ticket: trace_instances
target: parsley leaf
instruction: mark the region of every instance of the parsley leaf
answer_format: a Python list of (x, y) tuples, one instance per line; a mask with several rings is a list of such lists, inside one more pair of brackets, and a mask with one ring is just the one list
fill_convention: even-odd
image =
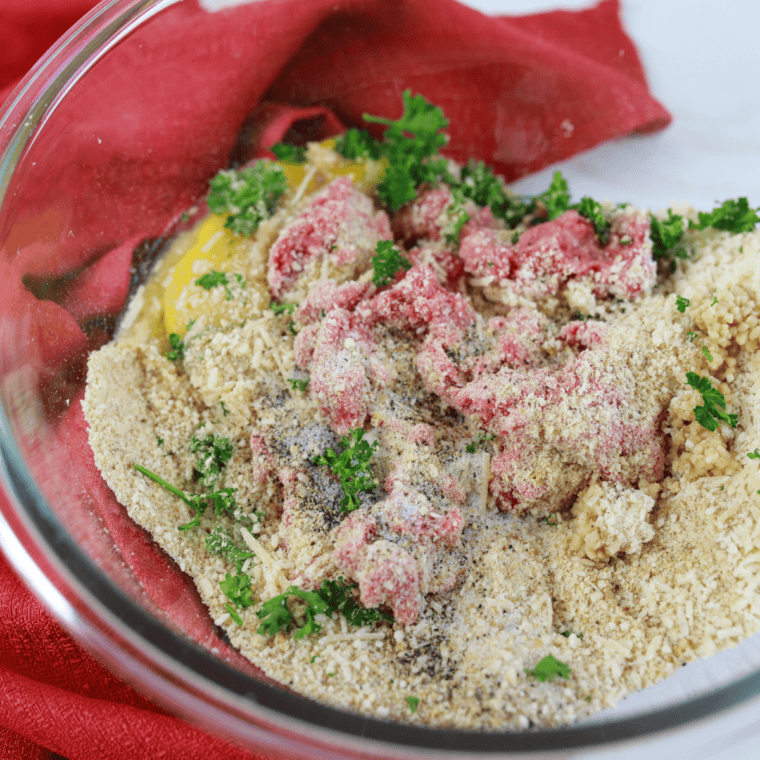
[(288, 378), (288, 382), (290, 383), (293, 390), (305, 391), (309, 384), (309, 378), (306, 379)]
[(486, 443), (491, 441), (496, 438), (496, 434), (488, 434), (488, 435), (481, 433), (478, 437), (465, 446), (466, 451), (469, 453), (474, 453), (478, 447), (483, 447)]
[(292, 302), (278, 303), (273, 301), (270, 305), (270, 309), (277, 315), (281, 315), (285, 313), (292, 315), (297, 305), (296, 303)]
[(676, 298), (676, 308), (680, 313), (684, 313), (686, 308), (690, 306), (690, 299), (677, 295)]
[(275, 155), (278, 161), (293, 164), (302, 164), (306, 162), (306, 145), (295, 145), (287, 143), (278, 142), (269, 148)]
[(406, 270), (410, 269), (412, 265), (395, 246), (393, 241), (379, 241), (376, 247), (376, 252), (372, 259), (373, 271), (373, 282), (378, 288), (387, 285), (393, 281), (397, 272), (402, 268)]
[(607, 220), (603, 211), (600, 203), (589, 197), (583, 197), (580, 202), (575, 207), (580, 215), (590, 220), (594, 226), (597, 235), (602, 245), (606, 245), (609, 239), (610, 224)]
[(316, 614), (326, 614), (330, 610), (326, 601), (315, 591), (306, 591), (295, 586), (291, 585), (286, 591), (265, 602), (257, 614), (262, 621), (257, 631), (260, 635), (267, 634), (271, 636), (296, 624), (295, 617), (288, 606), (287, 602), (290, 597), (297, 597), (307, 603), (302, 612), (307, 621), (295, 629), (294, 638), (299, 639), (322, 629), (315, 619)]
[(560, 677), (564, 679), (570, 679), (571, 670), (569, 666), (561, 661), (557, 660), (553, 655), (548, 655), (540, 660), (532, 670), (526, 669), (526, 673), (532, 675), (540, 681), (543, 682), (551, 680), (555, 677)]
[(408, 696), (404, 698), (408, 705), (411, 712), (416, 713), (417, 708), (420, 701), (420, 698), (413, 696)]
[(366, 608), (361, 605), (353, 592), (358, 586), (354, 583), (345, 583), (341, 576), (336, 580), (324, 580), (319, 590), (319, 594), (327, 603), (330, 609), (342, 613), (350, 625), (360, 627), (385, 621), (392, 621), (392, 615), (376, 608)]
[(233, 576), (227, 571), (225, 579), (219, 583), (220, 588), (232, 603), (240, 607), (247, 607), (254, 604), (253, 591), (251, 587), (251, 579), (246, 573), (239, 573)]
[(213, 214), (228, 214), (225, 226), (237, 235), (250, 236), (255, 232), (261, 222), (272, 216), (287, 188), (287, 182), (282, 168), (271, 162), (260, 160), (251, 166), (238, 170), (222, 170), (211, 180), (208, 198), (208, 206)]
[(354, 128), (350, 128), (336, 139), (334, 150), (346, 158), (351, 159), (366, 158), (377, 160), (381, 158), (382, 148), (381, 142), (377, 140), (367, 131)]
[(257, 614), (262, 621), (257, 633), (272, 635), (285, 630), (296, 624), (296, 620), (288, 605), (288, 598), (299, 597), (305, 605), (302, 615), (306, 616), (306, 623), (295, 630), (294, 637), (299, 639), (322, 629), (314, 618), (318, 614), (324, 614), (330, 617), (336, 611), (342, 613), (350, 625), (363, 626), (384, 621), (391, 621), (392, 617), (387, 613), (375, 608), (365, 608), (360, 605), (353, 592), (357, 584), (346, 584), (341, 577), (336, 580), (325, 580), (316, 591), (306, 591), (295, 586), (291, 586), (284, 592), (264, 603)]
[(427, 182), (436, 183), (440, 177), (448, 174), (446, 161), (441, 157), (435, 158), (447, 141), (447, 136), (439, 132), (450, 124), (441, 111), (421, 95), (413, 96), (409, 90), (403, 93), (404, 114), (396, 121), (367, 114), (362, 115), (367, 123), (378, 123), (388, 125), (383, 138), (382, 151), (389, 164), (377, 189), (380, 199), (394, 212), (416, 197), (416, 187)]
[(187, 494), (169, 483), (159, 476), (135, 462), (134, 466), (137, 471), (149, 478), (183, 501), (186, 505), (195, 511), (195, 515), (191, 521), (178, 527), (179, 530), (189, 530), (200, 525), (200, 517), (205, 511), (209, 503), (213, 504), (217, 514), (221, 515), (225, 512), (233, 512), (237, 507), (236, 501), (232, 495), (236, 489), (230, 488), (198, 495), (194, 494)]
[(182, 339), (179, 334), (171, 333), (169, 336), (170, 351), (166, 352), (166, 357), (171, 361), (184, 361), (184, 344)]
[(756, 448), (754, 451), (747, 454), (748, 458), (753, 459), (760, 459), (760, 451)]
[(372, 492), (377, 485), (369, 469), (369, 463), (378, 444), (377, 440), (371, 445), (363, 439), (364, 431), (360, 428), (351, 429), (348, 436), (343, 436), (340, 443), (344, 450), (338, 455), (332, 448), (328, 448), (325, 454), (314, 457), (314, 464), (329, 466), (340, 481), (344, 494), (340, 504), (341, 512), (349, 512), (358, 508), (360, 504), (357, 494), (361, 492)]
[(231, 562), (235, 564), (237, 573), (241, 573), (243, 566), (247, 560), (256, 556), (253, 552), (241, 549), (235, 544), (230, 531), (222, 525), (216, 525), (206, 537), (205, 542), (206, 549), (210, 553), (227, 559)]
[(687, 336), (692, 343), (698, 336), (698, 333), (694, 331), (688, 331)]
[(719, 421), (723, 421), (733, 428), (737, 426), (738, 414), (728, 414), (725, 410), (726, 405), (725, 398), (712, 384), (708, 378), (702, 377), (693, 372), (686, 372), (687, 384), (699, 392), (702, 396), (704, 406), (696, 406), (694, 410), (696, 420), (704, 427), (712, 432), (718, 429)]
[[(553, 220), (568, 210), (569, 206), (570, 195), (568, 185), (561, 172), (555, 171), (549, 188), (543, 193), (535, 197), (533, 201), (540, 201), (546, 208), (549, 220)], [(582, 198), (581, 206), (585, 200), (594, 203), (590, 198)], [(582, 215), (587, 216), (583, 211), (579, 211)]]
[(195, 453), (199, 455), (196, 461), (195, 469), (199, 476), (203, 486), (208, 488), (214, 485), (223, 468), (233, 455), (233, 446), (228, 438), (216, 435), (199, 436), (197, 433), (191, 440), (189, 447), (190, 452)]
[(672, 210), (668, 208), (668, 217), (664, 220), (660, 220), (650, 213), (650, 234), (653, 245), (653, 251), (652, 256), (655, 261), (665, 258), (686, 258), (688, 254), (685, 247), (680, 245), (684, 232), (684, 220), (682, 216), (673, 214)]
[(747, 232), (753, 231), (760, 218), (758, 214), (759, 209), (755, 210), (750, 208), (746, 197), (741, 197), (736, 200), (725, 200), (721, 206), (716, 208), (711, 212), (698, 212), (699, 223), (690, 222), (689, 228), (704, 229), (709, 227), (734, 233)]
[[(233, 296), (230, 286), (232, 282), (226, 273), (214, 270), (196, 279), (195, 284), (208, 291), (217, 286), (221, 285), (225, 288), (226, 294), (226, 300), (232, 300)], [(243, 278), (240, 274), (235, 273), (231, 276), (234, 277), (237, 284), (241, 287), (245, 287), (245, 282)]]
[(701, 350), (702, 350), (703, 355), (706, 357), (709, 362), (713, 362), (713, 358), (706, 346), (702, 346)]

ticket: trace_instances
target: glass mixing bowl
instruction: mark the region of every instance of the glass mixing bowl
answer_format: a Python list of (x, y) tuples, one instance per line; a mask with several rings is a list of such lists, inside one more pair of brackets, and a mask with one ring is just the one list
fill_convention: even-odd
[[(147, 593), (91, 507), (88, 496), (67, 466), (57, 425), (83, 384), (83, 361), (88, 348), (107, 334), (113, 323), (94, 315), (88, 322), (87, 344), (73, 340), (66, 320), (40, 319), (39, 304), (70, 298), (71, 274), (95, 255), (139, 234), (142, 224), (173, 219), (224, 160), (213, 142), (160, 197), (145, 198), (143, 219), (125, 219), (113, 197), (124, 197), (124, 184), (165, 170), (151, 163), (152, 141), (162, 139), (161, 123), (148, 123), (146, 114), (171, 113), (158, 103), (171, 95), (162, 84), (162, 72), (175, 64), (170, 47), (143, 47), (141, 34), (172, 29), (185, 4), (177, 0), (113, 0), (97, 7), (43, 58), (5, 105), (0, 122), (0, 372), (2, 473), (10, 505), (0, 516), (0, 540), (6, 554), (27, 583), (70, 633), (122, 678), (180, 716), (222, 736), (279, 758), (569, 757), (678, 727), (745, 701), (760, 692), (758, 644), (750, 642), (729, 668), (716, 663), (696, 672), (684, 689), (650, 690), (581, 726), (525, 733), (485, 733), (421, 728), (355, 715), (315, 703), (230, 664), (194, 642), (190, 625), (183, 625)], [(139, 164), (113, 150), (107, 163), (86, 168), (83, 156), (97, 155), (97, 144), (126, 137), (141, 140), (144, 161)], [(145, 77), (115, 113), (102, 84), (132, 76), (136, 67)], [(96, 213), (79, 214), (81, 194), (98, 199)], [(252, 30), (247, 44), (254, 47), (265, 29)], [(215, 82), (197, 82), (199, 97)], [(146, 257), (157, 246), (145, 246)]]

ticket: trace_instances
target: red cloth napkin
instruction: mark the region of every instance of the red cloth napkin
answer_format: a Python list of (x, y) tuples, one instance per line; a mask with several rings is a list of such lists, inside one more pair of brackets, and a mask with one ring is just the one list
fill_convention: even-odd
[[(511, 180), (616, 137), (664, 128), (671, 118), (649, 92), (635, 47), (621, 28), (617, 0), (578, 12), (557, 11), (525, 17), (489, 18), (450, 0), (270, 0), (209, 14), (191, 0), (170, 7), (110, 52), (55, 112), (37, 145), (42, 165), (31, 167), (18, 203), (16, 235), (0, 254), (4, 317), (27, 317), (38, 354), (42, 395), (51, 403), (62, 390), (78, 399), (86, 354), (108, 337), (91, 323), (92, 317), (117, 314), (126, 299), (134, 248), (141, 239), (161, 234), (183, 209), (202, 198), (209, 177), (233, 158), (240, 161), (263, 152), (275, 141), (318, 139), (360, 123), (363, 112), (399, 117), (401, 92), (408, 87), (442, 107), (451, 122), (449, 156), (482, 158)], [(165, 713), (104, 669), (63, 632), (0, 559), (0, 757), (53, 758), (52, 751), (72, 760), (167, 758), (253, 758), (256, 754), (236, 749)], [(192, 585), (124, 512), (100, 478), (86, 442), (87, 431), (78, 402), (72, 401), (59, 426), (58, 444), (72, 478), (89, 496), (150, 601), (203, 646), (219, 648), (229, 660), (250, 671), (251, 667), (219, 640)], [(0, 103), (48, 46), (95, 3), (90, 0), (3, 0), (0, 16)]]

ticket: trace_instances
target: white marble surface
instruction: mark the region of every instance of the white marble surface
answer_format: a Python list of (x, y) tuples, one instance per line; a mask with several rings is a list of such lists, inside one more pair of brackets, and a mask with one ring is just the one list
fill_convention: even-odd
[[(622, 0), (624, 23), (640, 50), (653, 93), (674, 115), (673, 125), (658, 135), (634, 138), (607, 144), (520, 181), (514, 186), (519, 192), (536, 193), (546, 189), (556, 168), (564, 172), (575, 200), (584, 195), (616, 201), (626, 200), (655, 210), (682, 201), (706, 210), (729, 197), (747, 196), (753, 206), (760, 206), (760, 0)], [(689, 725), (681, 730), (595, 752), (584, 751), (566, 754), (575, 760), (698, 760), (760, 760), (760, 697), (741, 707)], [(615, 710), (599, 716), (632, 714), (688, 699), (760, 668), (760, 635), (734, 650), (686, 667), (665, 682), (626, 699)], [(467, 4), (489, 13), (524, 13), (551, 9), (588, 7), (591, 3), (574, 0), (464, 0)]]

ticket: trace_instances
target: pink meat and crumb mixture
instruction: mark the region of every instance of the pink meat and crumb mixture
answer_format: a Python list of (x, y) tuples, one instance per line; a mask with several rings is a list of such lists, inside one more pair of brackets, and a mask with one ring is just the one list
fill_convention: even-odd
[[(309, 378), (307, 407), (316, 405), (319, 423), (303, 411), (304, 405), (287, 402), (273, 422), (259, 425), (251, 440), (255, 480), (275, 486), (281, 494), (284, 549), (312, 533), (328, 553), (305, 553), (296, 583), (315, 588), (322, 578), (339, 575), (357, 583), (363, 606), (389, 608), (398, 624), (413, 625), (431, 595), (454, 589), (467, 567), (460, 539), (469, 522), (489, 509), (545, 517), (572, 507), (579, 493), (596, 481), (627, 491), (662, 480), (667, 448), (660, 424), (678, 381), (655, 367), (651, 356), (638, 350), (636, 324), (616, 325), (589, 316), (625, 312), (625, 305), (652, 291), (656, 275), (647, 215), (631, 207), (609, 210), (610, 237), (602, 244), (591, 222), (573, 210), (516, 234), (485, 209), (467, 200), (468, 221), (455, 236), (455, 201), (448, 189), (423, 188), (416, 199), (390, 217), (345, 178), (339, 178), (317, 193), (281, 231), (269, 254), (268, 281), (272, 294), (283, 302), (296, 300), (294, 356), (296, 367)], [(340, 485), (312, 459), (357, 427), (377, 446), (371, 465), (377, 488), (361, 494), (361, 507), (347, 515), (339, 512)], [(379, 241), (393, 240), (410, 263), (379, 289), (372, 281), (371, 259)], [(581, 301), (588, 309), (580, 320), (574, 312)], [(328, 259), (330, 277), (319, 277)]]

